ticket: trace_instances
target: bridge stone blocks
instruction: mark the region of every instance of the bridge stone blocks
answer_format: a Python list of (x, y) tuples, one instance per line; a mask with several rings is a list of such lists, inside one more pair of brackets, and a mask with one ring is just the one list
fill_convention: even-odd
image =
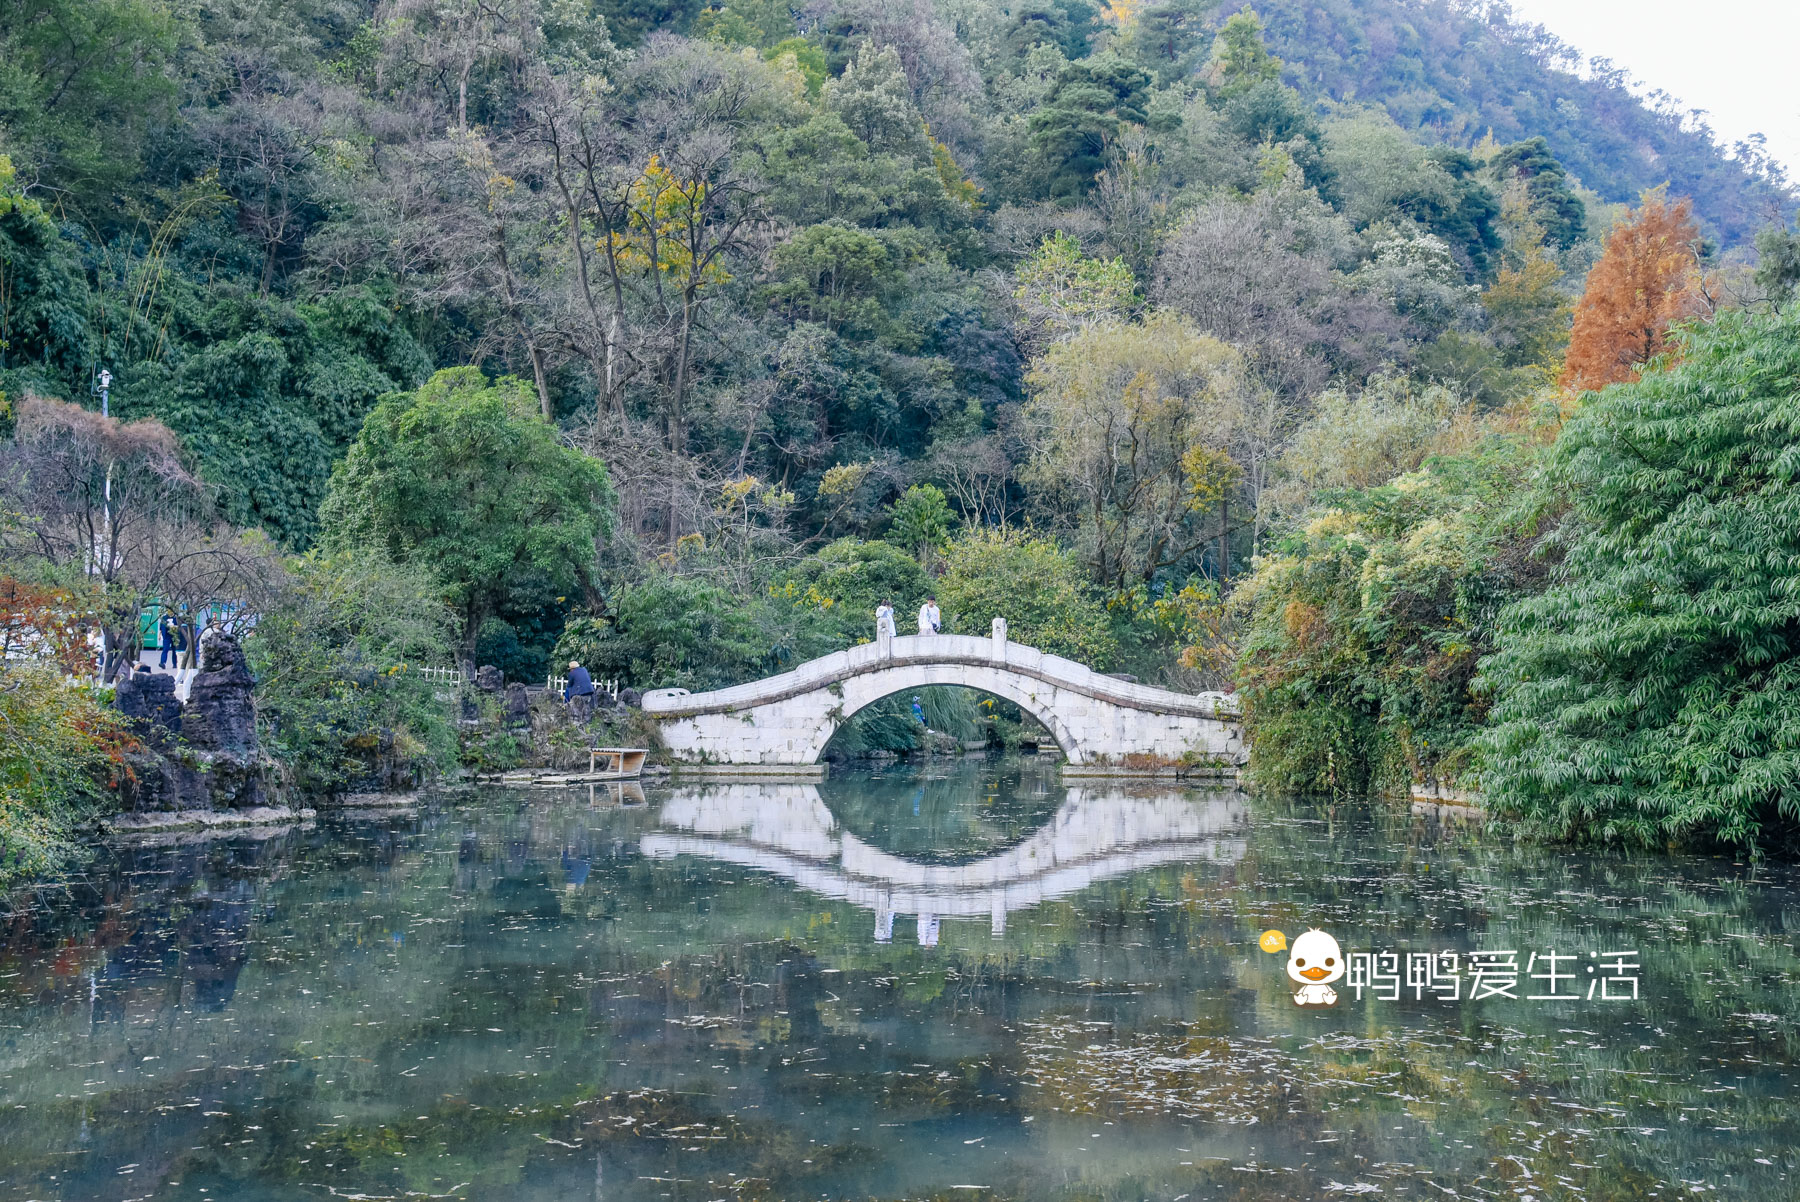
[(1189, 695), (1114, 679), (1077, 663), (1007, 640), (1003, 621), (996, 621), (993, 638), (942, 635), (889, 638), (816, 659), (776, 677), (697, 695), (677, 688), (645, 693), (643, 711), (658, 721), (666, 744), (678, 762), (768, 770), (814, 765), (839, 724), (881, 698), (935, 685), (957, 685), (981, 690), (1014, 702), (1046, 727), (1072, 766), (1090, 770), (1132, 770), (1206, 759), (1223, 766), (1242, 765), (1245, 755), (1233, 697), (1223, 694)]

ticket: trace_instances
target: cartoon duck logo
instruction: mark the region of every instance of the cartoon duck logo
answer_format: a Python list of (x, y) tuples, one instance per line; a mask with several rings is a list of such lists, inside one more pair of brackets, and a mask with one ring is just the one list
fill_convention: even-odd
[(1296, 937), (1290, 947), (1280, 930), (1265, 931), (1258, 944), (1265, 952), (1274, 952), (1288, 948), (1287, 975), (1300, 986), (1293, 999), (1297, 1006), (1331, 1006), (1337, 1004), (1337, 993), (1329, 986), (1343, 977), (1345, 970), (1344, 956), (1335, 938), (1321, 930), (1311, 929)]

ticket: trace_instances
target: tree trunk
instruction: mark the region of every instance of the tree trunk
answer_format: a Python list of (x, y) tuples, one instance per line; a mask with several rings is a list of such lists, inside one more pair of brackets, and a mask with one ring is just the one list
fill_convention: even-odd
[(601, 337), (601, 353), (597, 362), (590, 357), (591, 365), (601, 379), (602, 397), (596, 402), (596, 425), (601, 409), (611, 407), (613, 388), (613, 348), (617, 332), (618, 313), (616, 309), (606, 322), (602, 322), (592, 289), (586, 248), (582, 234), (581, 214), (573, 194), (564, 181), (559, 147), (555, 179), (564, 201), (564, 210), (568, 217), (571, 245), (575, 258), (583, 301), (595, 330)]
[(1229, 579), (1229, 499), (1227, 495), (1221, 499), (1221, 526), (1219, 536), (1219, 578), (1222, 592)]
[(682, 323), (677, 352), (676, 374), (671, 409), (671, 450), (678, 455), (685, 454), (685, 432), (684, 407), (688, 360), (690, 352), (693, 308), (691, 292), (684, 296)]
[(504, 226), (497, 226), (495, 231), (497, 242), (496, 255), (502, 270), (507, 309), (524, 344), (531, 362), (542, 415), (548, 421), (554, 419), (541, 352), (530, 333), (520, 312), (514, 281), (506, 248), (506, 231)]
[[(672, 454), (678, 456), (685, 455), (684, 397), (692, 323), (692, 302), (690, 293), (684, 295), (682, 326), (677, 346), (676, 374), (668, 417), (667, 436)], [(671, 488), (668, 499), (665, 521), (665, 540), (672, 548), (678, 536), (678, 516), (676, 512), (676, 492)]]
[(476, 668), (476, 653), (481, 617), (481, 613), (475, 605), (465, 605), (463, 637), (459, 655), (458, 669), (463, 675), (465, 684), (472, 684)]
[(547, 381), (540, 350), (536, 347), (535, 342), (524, 330), (521, 323), (521, 335), (525, 340), (528, 353), (533, 368), (535, 385), (539, 396), (541, 413), (546, 421), (554, 421), (552, 405), (547, 389)]

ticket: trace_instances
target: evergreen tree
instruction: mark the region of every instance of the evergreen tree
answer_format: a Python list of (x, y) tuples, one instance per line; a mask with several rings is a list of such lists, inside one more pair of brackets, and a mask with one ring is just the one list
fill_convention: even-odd
[(1483, 789), (1494, 812), (1548, 837), (1657, 846), (1675, 840), (1710, 840), (1749, 848), (1792, 840), (1800, 812), (1800, 470), (1795, 451), (1800, 435), (1800, 315), (1730, 313), (1678, 337), (1679, 361), (1599, 394), (1567, 424), (1550, 454), (1544, 495), (1567, 500), (1562, 562), (1548, 591), (1508, 608), (1499, 619), (1499, 651), (1482, 666), (1494, 703)]
[(496, 611), (518, 575), (529, 573), (571, 590), (593, 584), (598, 540), (612, 529), (614, 497), (605, 467), (597, 461), (561, 445), (553, 426), (539, 417), (530, 388), (511, 378), (489, 384), (476, 367), (442, 370), (415, 393), (387, 396), (366, 419), (361, 434), (333, 476), (321, 515), (325, 546), (332, 550), (372, 548), (399, 562), (429, 569), (462, 620), (463, 657), (471, 661), (482, 622)]
[(1572, 246), (1584, 236), (1587, 228), (1585, 206), (1569, 182), (1566, 170), (1551, 153), (1544, 137), (1535, 137), (1505, 147), (1494, 160), (1493, 167), (1501, 181), (1519, 180), (1524, 182), (1534, 215), (1544, 226), (1549, 243), (1563, 249)]

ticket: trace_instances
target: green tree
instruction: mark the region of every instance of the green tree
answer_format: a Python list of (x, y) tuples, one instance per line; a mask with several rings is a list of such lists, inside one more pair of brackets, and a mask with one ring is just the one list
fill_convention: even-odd
[(1201, 0), (1154, 0), (1138, 9), (1127, 36), (1129, 51), (1135, 59), (1155, 71), (1159, 84), (1166, 86), (1189, 75), (1202, 51), (1207, 24), (1208, 6)]
[(181, 82), (177, 66), (192, 40), (191, 17), (167, 0), (13, 0), (0, 10), (0, 123), (13, 153), (51, 177), (56, 188), (85, 208), (92, 204), (91, 219), (109, 226), (120, 214), (106, 212), (114, 198), (106, 190), (129, 181), (139, 168), (146, 137), (172, 117)]
[(1041, 159), (1045, 189), (1052, 197), (1075, 198), (1086, 194), (1105, 162), (1105, 148), (1125, 124), (1143, 125), (1148, 119), (1147, 104), (1151, 78), (1143, 69), (1117, 57), (1099, 56), (1068, 65), (1062, 72), (1045, 101), (1029, 118), (1032, 144)]
[(1376, 488), (1419, 467), (1439, 437), (1448, 433), (1467, 410), (1460, 396), (1442, 385), (1421, 386), (1405, 376), (1384, 375), (1372, 378), (1359, 393), (1336, 387), (1318, 396), (1314, 415), (1296, 432), (1281, 465), (1289, 506), (1310, 504), (1319, 493), (1342, 489)]
[(930, 155), (923, 122), (912, 102), (911, 88), (897, 52), (891, 46), (878, 49), (866, 42), (845, 66), (842, 75), (825, 85), (824, 96), (827, 109), (836, 114), (872, 153), (907, 156)]
[(1757, 233), (1755, 240), (1757, 255), (1755, 281), (1769, 299), (1777, 303), (1785, 302), (1800, 283), (1800, 233), (1780, 226), (1771, 226)]
[(90, 340), (85, 311), (86, 287), (77, 255), (39, 201), (22, 193), (11, 158), (0, 153), (0, 373), (23, 367), (43, 386), (55, 390), (79, 381), (90, 363)]
[(913, 485), (888, 508), (889, 524), (886, 540), (907, 550), (923, 562), (930, 562), (948, 540), (956, 519), (944, 493), (933, 484)]
[(1325, 122), (1326, 156), (1344, 201), (1344, 211), (1360, 228), (1384, 222), (1411, 221), (1446, 241), (1469, 280), (1485, 278), (1502, 241), (1497, 227), (1501, 203), (1480, 176), (1475, 159), (1464, 150), (1443, 146), (1427, 149), (1379, 110), (1368, 110)]
[(877, 232), (865, 231), (835, 219), (809, 228), (774, 250), (774, 262), (779, 282), (770, 289), (770, 297), (788, 307), (795, 315), (824, 325), (833, 332), (867, 332), (880, 327), (886, 315), (878, 293), (894, 281), (896, 266), (885, 239)]
[(1206, 72), (1208, 85), (1216, 96), (1227, 99), (1251, 90), (1260, 84), (1279, 80), (1283, 62), (1271, 54), (1264, 45), (1262, 21), (1254, 8), (1247, 6), (1226, 20), (1214, 41), (1211, 61)]
[[(1259, 784), (1276, 789), (1346, 794), (1428, 780), (1466, 781), (1485, 703), (1470, 687), (1482, 654), (1490, 648), (1495, 617), (1500, 606), (1535, 586), (1532, 566), (1521, 553), (1507, 509), (1533, 464), (1533, 447), (1520, 438), (1496, 430), (1463, 453), (1428, 459), (1422, 467), (1374, 486), (1326, 491), (1266, 552), (1232, 599), (1247, 619), (1236, 675), (1252, 737), (1253, 772)], [(1322, 415), (1311, 446), (1336, 440), (1350, 459), (1362, 461), (1338, 479), (1361, 480), (1406, 438), (1398, 429), (1409, 420), (1385, 387), (1352, 402), (1344, 397)], [(1361, 429), (1354, 440), (1333, 428), (1342, 422)], [(1400, 398), (1417, 410), (1425, 398)]]
[(769, 588), (772, 598), (808, 615), (807, 632), (812, 637), (793, 649), (796, 658), (804, 659), (874, 639), (874, 611), (883, 599), (891, 600), (902, 615), (919, 605), (930, 590), (930, 580), (910, 549), (887, 542), (844, 538), (833, 541), (786, 572)]
[(603, 464), (561, 444), (556, 429), (539, 416), (532, 387), (510, 377), (490, 383), (476, 367), (441, 370), (414, 393), (388, 396), (371, 412), (347, 456), (333, 474), (320, 518), (327, 549), (377, 548), (396, 561), (428, 567), (461, 620), (462, 659), (471, 665), (482, 622), (494, 614), (517, 576), (530, 573), (570, 592), (593, 586), (598, 542), (612, 530), (614, 495)]
[(1040, 350), (1049, 343), (1097, 323), (1117, 322), (1129, 316), (1139, 303), (1134, 275), (1122, 258), (1107, 260), (1086, 256), (1075, 238), (1056, 230), (1015, 270), (1013, 296), (1023, 320), (1019, 335), (1029, 349)]
[(724, 4), (706, 7), (696, 18), (693, 25), (693, 35), (732, 45), (748, 45), (764, 51), (795, 36), (796, 30), (793, 6), (786, 0), (726, 0)]
[(1587, 234), (1586, 207), (1569, 182), (1565, 168), (1551, 153), (1544, 138), (1536, 137), (1504, 147), (1493, 161), (1493, 169), (1503, 184), (1518, 180), (1524, 186), (1532, 216), (1541, 223), (1549, 244), (1562, 250), (1572, 246)]
[(1177, 564), (1218, 535), (1221, 520), (1213, 517), (1226, 500), (1236, 474), (1225, 448), (1245, 383), (1242, 359), (1231, 346), (1199, 331), (1182, 315), (1165, 309), (1139, 324), (1096, 325), (1052, 347), (1033, 367), (1028, 379), (1032, 394), (1026, 409), (1033, 436), (1033, 457), (1025, 478), (1041, 505), (1078, 534), (1079, 548), (1097, 580), (1111, 590), (1123, 590)]
[(1524, 201), (1515, 197), (1506, 210), (1512, 235), (1500, 268), (1480, 299), (1488, 317), (1490, 334), (1503, 364), (1511, 368), (1535, 368), (1546, 381), (1560, 372), (1563, 353), (1568, 341), (1572, 303), (1560, 286), (1564, 274), (1546, 247), (1543, 225), (1532, 217)]
[(1011, 7), (1011, 21), (1000, 38), (999, 48), (1006, 61), (1016, 67), (1036, 46), (1054, 47), (1069, 60), (1087, 56), (1090, 38), (1096, 26), (1097, 6), (1085, 0), (1033, 0)]
[(794, 68), (805, 82), (807, 94), (815, 98), (822, 94), (824, 85), (829, 77), (825, 52), (809, 39), (796, 36), (786, 38), (778, 42), (765, 53), (765, 60), (779, 64), (791, 57)]
[(1800, 314), (1730, 314), (1678, 336), (1676, 359), (1599, 394), (1563, 428), (1549, 455), (1544, 496), (1570, 507), (1558, 540), (1564, 552), (1551, 588), (1502, 614), (1498, 650), (1482, 669), (1495, 698), (1484, 786), (1492, 811), (1550, 838), (1660, 846), (1671, 841), (1709, 841), (1749, 848), (1790, 841), (1800, 817), (1800, 506), (1795, 451), (1800, 409), (1791, 381), (1800, 376)]
[(1471, 155), (1455, 146), (1432, 147), (1427, 156), (1452, 181), (1447, 197), (1433, 189), (1401, 198), (1401, 208), (1430, 231), (1443, 238), (1463, 258), (1471, 279), (1486, 277), (1503, 241), (1497, 225), (1501, 214), (1501, 201), (1479, 177), (1478, 166)]
[(1097, 600), (1080, 564), (1051, 540), (1031, 532), (1005, 528), (980, 528), (968, 530), (949, 545), (938, 594), (947, 632), (986, 635), (994, 618), (1006, 618), (1010, 639), (1101, 669), (1109, 668), (1117, 649), (1104, 606)]
[(200, 316), (200, 334), (170, 363), (148, 359), (126, 369), (112, 399), (120, 413), (155, 415), (179, 435), (207, 482), (217, 490), (219, 510), (236, 525), (262, 529), (292, 550), (311, 546), (329, 473), (380, 396), (421, 383), (429, 373), (429, 357), (392, 310), (366, 288), (346, 288), (316, 302), (216, 303)]
[(620, 590), (609, 618), (580, 618), (570, 621), (554, 653), (557, 661), (578, 660), (599, 678), (617, 678), (627, 685), (642, 688), (682, 687), (698, 691), (723, 687), (768, 674), (779, 667), (777, 645), (752, 605), (718, 585), (696, 577), (655, 573)]

